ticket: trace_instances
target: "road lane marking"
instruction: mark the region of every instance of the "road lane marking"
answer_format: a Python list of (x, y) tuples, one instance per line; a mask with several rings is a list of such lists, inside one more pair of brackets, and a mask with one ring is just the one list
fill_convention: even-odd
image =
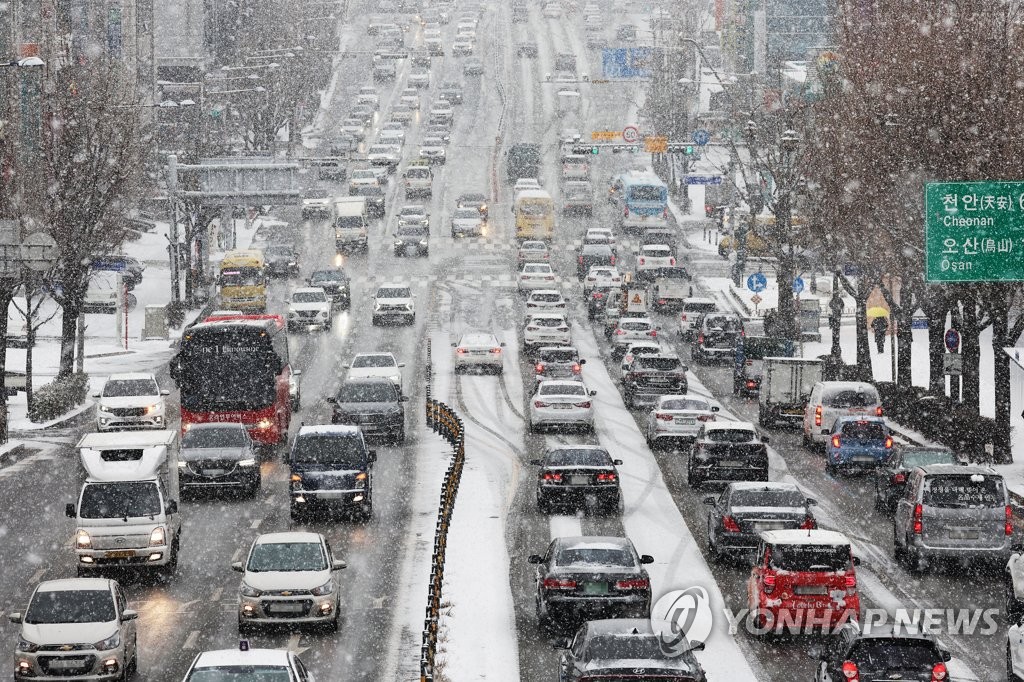
[(45, 567), (37, 570), (29, 579), (29, 584), (36, 584), (41, 580), (47, 569)]
[(250, 527), (254, 530), (258, 529), (261, 524), (263, 520), (262, 518), (258, 519), (255, 519), (252, 523)]
[(223, 591), (223, 587), (219, 587), (214, 590), (211, 596), (211, 602), (218, 602), (222, 595)]
[(182, 646), (183, 649), (192, 649), (197, 648), (197, 641), (200, 633), (199, 630), (192, 630), (189, 634)]
[(234, 553), (231, 558), (231, 562), (229, 563), (234, 563), (240, 560), (241, 555), (243, 551), (243, 548), (238, 548)]

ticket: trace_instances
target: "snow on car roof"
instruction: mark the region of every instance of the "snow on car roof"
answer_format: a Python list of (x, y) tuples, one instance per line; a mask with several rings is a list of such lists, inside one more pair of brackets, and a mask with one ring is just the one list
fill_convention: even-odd
[(631, 542), (626, 538), (610, 536), (571, 536), (557, 538), (556, 542), (560, 549), (580, 549), (584, 548), (595, 549), (625, 549), (631, 547)]
[(261, 534), (255, 539), (255, 544), (296, 543), (321, 543), (323, 539), (320, 533), (298, 531), (287, 531), (283, 532), (274, 532)]
[(745, 481), (743, 482), (731, 482), (727, 487), (734, 491), (741, 490), (749, 490), (794, 491), (799, 492), (799, 488), (793, 483), (783, 482), (755, 482)]
[(289, 667), (288, 656), (289, 652), (285, 650), (254, 648), (247, 651), (241, 651), (237, 649), (228, 649), (208, 651), (200, 653), (195, 664), (195, 668), (242, 666), (278, 666), (284, 668)]
[(850, 541), (845, 534), (836, 531), (816, 529), (812, 530), (790, 529), (780, 530), (763, 531), (759, 534), (766, 543), (776, 545), (780, 544), (797, 545), (827, 545), (832, 546), (851, 545)]
[(43, 581), (38, 584), (37, 591), (44, 592), (69, 591), (110, 591), (110, 580), (105, 578), (68, 578), (53, 580)]
[(743, 430), (756, 431), (756, 428), (752, 422), (738, 421), (723, 421), (719, 422), (707, 422), (704, 427), (706, 431), (717, 430)]
[(351, 436), (359, 434), (359, 427), (351, 425), (304, 425), (299, 428), (298, 436), (309, 435), (339, 435)]

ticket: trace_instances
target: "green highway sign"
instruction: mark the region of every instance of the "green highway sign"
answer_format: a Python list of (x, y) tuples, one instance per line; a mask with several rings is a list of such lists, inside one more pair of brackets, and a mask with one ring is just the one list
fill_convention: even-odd
[(925, 279), (929, 282), (969, 282), (1024, 281), (1024, 181), (985, 181), (981, 182), (949, 182), (925, 183)]

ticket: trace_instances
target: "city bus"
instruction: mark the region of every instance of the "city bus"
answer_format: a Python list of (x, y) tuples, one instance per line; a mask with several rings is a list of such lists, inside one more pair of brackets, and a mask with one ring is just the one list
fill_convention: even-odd
[(513, 206), (513, 211), (515, 218), (516, 236), (517, 240), (552, 240), (554, 235), (554, 219), (555, 210), (554, 203), (548, 192), (538, 189), (525, 189), (516, 194)]
[(290, 385), (292, 374), (289, 358), (285, 319), (279, 315), (228, 315), (210, 316), (183, 333), (178, 354), (171, 360), (170, 371), (180, 390), (181, 420), (183, 432), (196, 423), (219, 422), (241, 423), (246, 427), (254, 441), (271, 446), (286, 440), (291, 416)]
[(230, 251), (225, 254), (219, 265), (218, 282), (220, 289), (220, 298), (222, 306), (229, 309), (253, 313), (263, 313), (266, 309), (266, 296), (267, 280), (264, 256), (261, 251), (255, 249)]
[(668, 211), (668, 194), (667, 185), (651, 171), (630, 171), (616, 176), (610, 189), (609, 200), (619, 208), (618, 220), (619, 228), (641, 230), (649, 228), (662, 228), (667, 225)]

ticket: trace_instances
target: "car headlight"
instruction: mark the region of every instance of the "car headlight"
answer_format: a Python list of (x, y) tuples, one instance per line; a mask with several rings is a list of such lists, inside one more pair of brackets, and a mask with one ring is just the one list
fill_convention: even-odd
[(260, 597), (262, 593), (258, 590), (250, 586), (243, 581), (240, 585), (240, 595), (247, 597)]
[(76, 547), (79, 549), (92, 549), (92, 544), (91, 537), (85, 529), (78, 529), (76, 536)]
[(102, 651), (107, 651), (119, 647), (121, 642), (120, 630), (113, 632), (113, 634), (105, 639), (94, 644), (95, 649)]
[(323, 318), (327, 318), (328, 314), (326, 311), (321, 311), (319, 314), (319, 316)]
[(375, 311), (381, 309), (381, 304), (378, 302), (374, 302), (374, 309)]
[(21, 637), (17, 646), (17, 651), (33, 653), (39, 650), (40, 645)]
[(150, 405), (145, 408), (145, 414), (150, 415), (157, 412), (162, 410), (162, 404), (158, 403)]
[(253, 457), (249, 459), (243, 459), (238, 461), (236, 465), (243, 467), (251, 467), (256, 465), (256, 461)]
[(162, 546), (166, 544), (166, 532), (164, 526), (156, 526), (151, 533), (149, 545), (152, 547), (158, 546)]
[(403, 244), (402, 240), (400, 240), (396, 239), (394, 242), (394, 246), (397, 248), (401, 247)]
[(112, 407), (101, 403), (99, 406), (99, 410), (105, 412), (110, 412), (112, 409)]
[(332, 593), (334, 588), (332, 581), (329, 581), (323, 585), (322, 585), (311, 590), (311, 594), (315, 596), (322, 596), (327, 595)]
[(428, 246), (428, 240), (424, 239), (422, 240), (420, 240), (419, 245), (424, 247), (427, 246)]

